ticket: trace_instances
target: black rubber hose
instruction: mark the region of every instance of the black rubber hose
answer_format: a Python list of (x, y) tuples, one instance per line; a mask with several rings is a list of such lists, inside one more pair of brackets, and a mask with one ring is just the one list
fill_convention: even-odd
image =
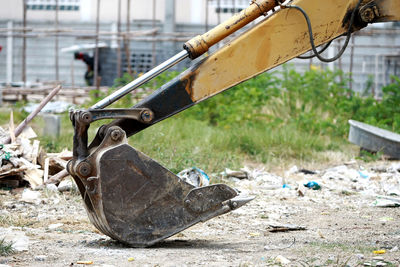
[[(348, 30), (346, 35), (346, 39), (344, 44), (343, 46), (337, 55), (331, 58), (325, 58), (321, 56), (321, 53), (326, 50), (330, 43), (320, 51), (317, 51), (317, 49), (315, 45), (311, 22), (309, 17), (307, 14), (301, 7), (293, 5), (281, 6), (284, 8), (292, 8), (297, 10), (301, 12), (303, 15), (307, 23), (309, 34), (311, 46), (314, 53), (314, 55), (308, 57), (309, 58), (316, 57), (321, 61), (327, 63), (332, 62), (336, 60), (342, 56), (346, 49), (349, 43), (351, 36), (351, 29), (354, 23), (356, 13), (359, 8), (362, 1), (363, 0), (359, 0), (355, 8), (352, 13)], [(307, 57), (302, 57), (303, 58), (307, 58)]]

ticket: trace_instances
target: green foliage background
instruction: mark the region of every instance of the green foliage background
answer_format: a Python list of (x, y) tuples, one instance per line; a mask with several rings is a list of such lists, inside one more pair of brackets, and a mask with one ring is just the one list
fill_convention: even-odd
[[(201, 103), (175, 116), (153, 126), (128, 139), (131, 145), (159, 161), (175, 173), (187, 167), (196, 166), (208, 172), (220, 172), (226, 167), (233, 168), (241, 167), (249, 162), (277, 165), (286, 162), (329, 161), (331, 158), (321, 158), (320, 152), (337, 151), (344, 153), (351, 150), (347, 137), (349, 127), (348, 120), (352, 119), (364, 122), (396, 132), (400, 132), (400, 78), (393, 77), (393, 83), (383, 88), (383, 98), (378, 101), (368, 95), (369, 88), (365, 88), (363, 95), (352, 92), (347, 86), (346, 74), (339, 71), (321, 70), (310, 70), (300, 74), (289, 66), (284, 66), (282, 71), (262, 74), (254, 78)], [(72, 141), (73, 129), (66, 113), (62, 119), (62, 135), (57, 139), (41, 136), (42, 145), (50, 152), (58, 152), (65, 147), (72, 149)], [(130, 107), (138, 101), (176, 76), (178, 72), (167, 72), (144, 86), (140, 93), (128, 96), (115, 103), (113, 107)], [(109, 89), (109, 93), (133, 79), (126, 73), (122, 78), (117, 79), (114, 87)], [(93, 92), (90, 100), (84, 107), (88, 107), (105, 96), (98, 92)], [(107, 121), (100, 121), (91, 125), (89, 135), (92, 139), (98, 127)], [(40, 135), (41, 122), (36, 120), (35, 127)], [(27, 114), (15, 113), (16, 120), (24, 118)], [(0, 113), (0, 117), (8, 117), (10, 113)]]

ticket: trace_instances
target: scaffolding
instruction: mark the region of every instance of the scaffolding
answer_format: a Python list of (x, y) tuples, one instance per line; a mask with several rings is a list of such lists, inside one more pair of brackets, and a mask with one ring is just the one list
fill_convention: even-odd
[[(59, 0), (55, 0), (54, 17), (54, 29), (44, 28), (37, 28), (29, 27), (27, 21), (28, 15), (27, 0), (22, 0), (23, 4), (22, 21), (22, 27), (13, 27), (12, 21), (6, 28), (0, 28), (0, 37), (7, 38), (8, 41), (7, 46), (12, 45), (13, 38), (22, 38), (22, 61), (21, 65), (22, 71), (21, 80), (25, 87), (27, 83), (26, 67), (27, 68), (26, 60), (27, 56), (27, 38), (54, 38), (54, 49), (55, 53), (54, 66), (54, 77), (56, 82), (60, 82), (59, 65), (59, 37), (67, 37), (83, 39), (93, 39), (96, 45), (94, 55), (95, 66), (94, 70), (95, 74), (95, 83), (98, 88), (99, 83), (97, 77), (97, 73), (99, 61), (98, 56), (98, 45), (100, 41), (106, 41), (115, 40), (117, 43), (117, 69), (118, 77), (122, 77), (122, 72), (121, 68), (122, 62), (122, 53), (126, 53), (128, 72), (132, 75), (131, 64), (129, 60), (130, 56), (129, 43), (133, 41), (152, 42), (152, 62), (155, 66), (156, 62), (157, 51), (155, 46), (156, 42), (184, 42), (201, 32), (188, 32), (184, 33), (176, 32), (161, 32), (163, 31), (155, 26), (157, 25), (156, 12), (157, 0), (150, 1), (152, 12), (152, 30), (131, 31), (130, 28), (132, 23), (131, 18), (131, 0), (127, 0), (126, 24), (126, 31), (122, 32), (121, 0), (118, 0), (117, 19), (117, 32), (107, 31), (100, 31), (100, 19), (101, 0), (97, 0), (96, 15), (96, 27), (94, 32), (89, 30), (82, 30), (60, 27), (59, 16)], [(209, 28), (208, 16), (209, 0), (206, 0), (206, 8), (205, 29)], [(12, 71), (10, 66), (7, 66), (8, 70), (7, 83), (10, 83), (12, 79)], [(122, 46), (125, 48), (123, 52)]]
[[(99, 43), (103, 41), (115, 41), (117, 45), (117, 68), (116, 72), (118, 77), (122, 77), (123, 54), (125, 54), (127, 72), (132, 76), (130, 41), (151, 42), (152, 60), (153, 67), (157, 64), (157, 55), (156, 42), (185, 42), (201, 32), (166, 32), (161, 29), (156, 27), (158, 23), (156, 15), (157, 0), (149, 1), (149, 8), (151, 4), (152, 13), (151, 22), (152, 28), (148, 30), (131, 31), (132, 18), (131, 17), (131, 0), (127, 0), (126, 13), (125, 31), (122, 30), (122, 9), (121, 0), (118, 0), (117, 17), (117, 31), (100, 31), (100, 24), (101, 19), (100, 14), (102, 0), (97, 0), (95, 31), (88, 30), (84, 30), (62, 27), (59, 20), (59, 10), (60, 12), (59, 0), (55, 0), (55, 7), (52, 9), (54, 14), (54, 28), (45, 28), (29, 27), (28, 22), (29, 11), (28, 4), (28, 0), (21, 0), (23, 5), (22, 16), (22, 27), (14, 27), (13, 22), (9, 22), (6, 28), (0, 28), (0, 38), (7, 38), (7, 62), (6, 66), (7, 72), (6, 85), (10, 86), (13, 82), (13, 44), (14, 39), (18, 38), (22, 39), (21, 82), (14, 83), (22, 85), (18, 90), (13, 89), (10, 87), (6, 87), (1, 91), (6, 95), (10, 95), (15, 92), (18, 100), (21, 95), (25, 100), (28, 95), (35, 94), (41, 95), (47, 93), (50, 81), (45, 81), (41, 87), (33, 89), (28, 86), (27, 79), (27, 53), (28, 47), (27, 40), (37, 38), (54, 38), (54, 80), (51, 84), (61, 84), (60, 77), (60, 72), (59, 55), (60, 51), (59, 38), (64, 37), (76, 38), (83, 40), (94, 40), (95, 45), (94, 50), (94, 85), (92, 88), (100, 89), (99, 64)], [(205, 29), (209, 30), (209, 4), (210, 0), (205, 0)], [(71, 72), (75, 71), (72, 63), (71, 65)], [(218, 15), (218, 21), (220, 21), (220, 15)], [(69, 91), (66, 95), (71, 95)], [(81, 93), (83, 97), (86, 93)], [(35, 83), (36, 88), (39, 85)], [(0, 95), (0, 104), (2, 99)]]
[[(125, 30), (123, 30), (122, 5), (121, 0), (118, 0), (116, 19), (117, 26), (115, 31), (105, 31), (100, 29), (102, 0), (97, 0), (95, 30), (86, 30), (63, 27), (60, 23), (59, 18), (59, 0), (55, 0), (54, 17), (54, 28), (46, 28), (30, 27), (27, 22), (27, 18), (29, 14), (27, 6), (27, 0), (23, 0), (22, 27), (14, 27), (13, 23), (9, 22), (6, 28), (0, 28), (0, 37), (7, 38), (7, 69), (6, 82), (9, 86), (13, 80), (12, 60), (13, 46), (14, 39), (18, 38), (22, 39), (22, 46), (21, 79), (23, 88), (27, 88), (27, 39), (42, 38), (54, 38), (54, 84), (61, 84), (60, 75), (59, 52), (60, 38), (75, 38), (83, 40), (93, 40), (95, 44), (94, 51), (94, 85), (92, 89), (96, 88), (100, 89), (100, 79), (98, 71), (99, 61), (99, 43), (106, 41), (111, 41), (116, 42), (116, 57), (117, 61), (116, 68), (117, 77), (121, 77), (123, 73), (122, 67), (124, 54), (128, 73), (132, 75), (130, 41), (151, 42), (151, 58), (152, 66), (157, 65), (157, 51), (156, 46), (157, 42), (185, 42), (195, 36), (203, 32), (177, 32), (174, 27), (169, 32), (157, 27), (158, 23), (156, 14), (157, 0), (147, 1), (148, 5), (151, 10), (150, 29), (131, 31), (132, 20), (131, 13), (131, 8), (135, 1), (127, 0), (125, 24)], [(222, 21), (221, 12), (228, 3), (232, 6), (227, 12), (234, 13), (240, 10), (240, 0), (204, 0), (204, 16), (203, 21), (204, 27), (204, 31), (208, 31), (213, 25), (210, 25), (210, 11), (215, 7), (214, 18), (218, 24)], [(342, 59), (340, 59), (335, 67), (350, 73), (349, 88), (353, 88), (354, 48), (361, 46), (355, 44), (355, 39), (359, 36), (373, 34), (375, 30), (368, 30), (354, 34), (350, 46), (350, 66), (348, 70), (343, 69)], [(400, 45), (380, 45), (379, 47), (384, 47), (399, 50)], [(340, 46), (340, 38), (333, 43), (333, 48)], [(400, 30), (386, 30), (391, 34), (398, 34)], [(312, 58), (309, 62), (309, 68), (313, 65)], [(27, 96), (18, 90), (18, 95)], [(70, 70), (73, 72), (73, 65)], [(5, 92), (10, 93), (10, 91), (5, 90)], [(370, 48), (375, 47), (371, 44)]]

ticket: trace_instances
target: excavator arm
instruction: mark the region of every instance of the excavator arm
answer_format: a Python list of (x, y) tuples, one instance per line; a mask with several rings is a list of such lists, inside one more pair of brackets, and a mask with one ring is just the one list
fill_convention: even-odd
[[(183, 181), (158, 163), (128, 145), (126, 138), (133, 135), (146, 128), (238, 84), (312, 50), (317, 57), (324, 61), (335, 60), (322, 58), (316, 47), (329, 42), (341, 36), (346, 36), (347, 42), (352, 32), (362, 29), (370, 23), (396, 21), (400, 20), (400, 0), (300, 0), (290, 1), (268, 0), (253, 0), (249, 7), (204, 35), (198, 36), (187, 42), (182, 52), (98, 103), (88, 110), (79, 110), (71, 112), (71, 119), (75, 128), (74, 145), (74, 157), (68, 164), (68, 170), (78, 185), (91, 221), (103, 233), (115, 239), (132, 246), (149, 246), (189, 227), (194, 224), (228, 212), (245, 204), (253, 198), (238, 194), (234, 189), (222, 184), (200, 187), (196, 187)], [(168, 68), (188, 57), (194, 59), (207, 52), (210, 47), (260, 16), (267, 16), (263, 20), (190, 68), (130, 109), (120, 110), (104, 108)], [(116, 118), (113, 122), (100, 128), (94, 140), (88, 145), (87, 129), (94, 120)]]

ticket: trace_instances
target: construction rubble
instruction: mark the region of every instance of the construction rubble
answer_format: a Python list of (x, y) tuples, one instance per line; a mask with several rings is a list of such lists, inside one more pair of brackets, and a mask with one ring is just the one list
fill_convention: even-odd
[(364, 163), (353, 160), (344, 164), (320, 170), (312, 170), (300, 169), (296, 166), (291, 167), (281, 176), (260, 170), (251, 170), (248, 168), (244, 168), (239, 171), (234, 171), (227, 169), (220, 174), (224, 179), (233, 181), (240, 190), (253, 195), (267, 190), (277, 197), (291, 197), (295, 198), (302, 197), (311, 197), (317, 194), (327, 195), (332, 194), (339, 193), (343, 195), (354, 195), (358, 194), (375, 198), (371, 205), (378, 207), (400, 207), (400, 161), (387, 161), (376, 163)]
[[(211, 184), (221, 182), (228, 184), (240, 191), (257, 197), (247, 206), (191, 228), (160, 244), (160, 249), (130, 249), (114, 242), (100, 233), (90, 224), (78, 193), (70, 189), (75, 186), (71, 179), (65, 179), (58, 183), (47, 183), (60, 172), (64, 171), (63, 166), (71, 155), (68, 151), (56, 154), (46, 154), (42, 152), (33, 152), (35, 137), (24, 140), (22, 135), (10, 145), (4, 146), (3, 152), (10, 153), (12, 160), (2, 160), (3, 167), (11, 163), (14, 175), (6, 175), (2, 172), (0, 180), (17, 180), (22, 188), (0, 191), (0, 198), (3, 208), (0, 213), (0, 218), (11, 222), (0, 227), (0, 234), (18, 253), (15, 259), (8, 257), (3, 263), (12, 265), (21, 259), (25, 266), (51, 266), (62, 261), (64, 265), (74, 265), (80, 262), (90, 262), (95, 266), (124, 266), (132, 261), (139, 266), (154, 266), (159, 258), (171, 259), (171, 254), (182, 266), (192, 260), (192, 254), (197, 254), (196, 259), (212, 266), (216, 259), (222, 262), (221, 266), (318, 266), (329, 266), (329, 262), (349, 262), (348, 266), (397, 266), (399, 237), (395, 226), (399, 219), (397, 208), (400, 204), (400, 161), (379, 161), (367, 163), (360, 161), (353, 161), (327, 168), (309, 170), (294, 166), (275, 174), (259, 169), (244, 168), (240, 170), (226, 169), (222, 172), (208, 175), (196, 167), (183, 170), (180, 174), (181, 178), (195, 184), (209, 179)], [(37, 185), (30, 184), (31, 178), (30, 172), (36, 172)], [(238, 253), (247, 253), (238, 263)], [(15, 168), (12, 162), (21, 162)], [(22, 143), (29, 149), (24, 152)], [(188, 253), (189, 248), (197, 253)], [(315, 252), (319, 258), (315, 261)]]
[[(26, 127), (18, 137), (13, 137), (11, 144), (4, 144), (0, 142), (0, 186), (3, 188), (15, 188), (23, 186), (27, 184), (34, 190), (46, 187), (53, 188), (56, 186), (59, 191), (66, 191), (65, 182), (61, 183), (67, 176), (65, 168), (68, 160), (72, 158), (72, 152), (65, 150), (59, 153), (46, 153), (44, 149), (40, 147), (40, 141), (36, 139), (37, 136), (31, 127)], [(0, 127), (0, 141), (5, 140), (10, 134)], [(71, 185), (67, 188), (72, 188), (72, 182), (67, 182)]]

